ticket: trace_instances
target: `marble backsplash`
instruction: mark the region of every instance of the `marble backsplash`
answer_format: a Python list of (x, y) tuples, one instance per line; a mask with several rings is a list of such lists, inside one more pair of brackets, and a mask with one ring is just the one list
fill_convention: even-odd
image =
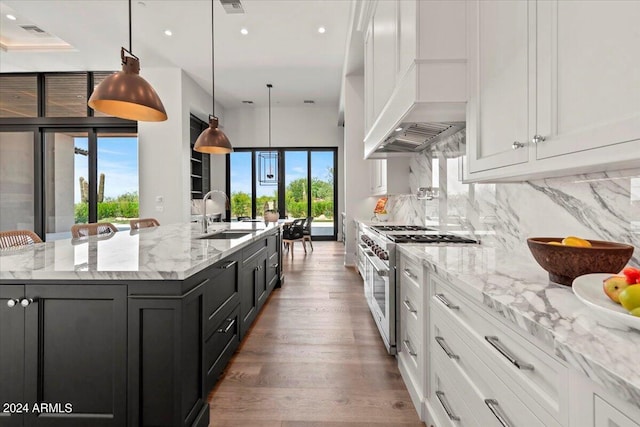
[[(640, 168), (608, 172), (586, 174), (513, 183), (479, 184), (462, 184), (460, 177), (460, 159), (457, 154), (464, 143), (464, 131), (452, 136), (436, 153), (424, 151), (413, 156), (410, 160), (410, 173), (411, 195), (389, 196), (390, 213), (393, 221), (413, 224), (430, 225), (449, 231), (470, 233), (490, 244), (498, 245), (516, 253), (529, 253), (525, 238), (533, 236), (560, 236), (575, 235), (585, 238), (629, 243), (637, 248), (632, 261), (635, 265), (640, 265)], [(430, 200), (419, 200), (416, 195), (418, 187), (436, 187), (440, 194)]]

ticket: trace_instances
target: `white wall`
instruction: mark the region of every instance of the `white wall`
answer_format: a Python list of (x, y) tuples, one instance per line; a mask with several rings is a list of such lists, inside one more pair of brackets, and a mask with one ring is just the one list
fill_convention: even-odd
[(349, 166), (345, 168), (344, 184), (346, 221), (347, 223), (345, 245), (345, 265), (355, 265), (357, 231), (353, 219), (367, 220), (371, 217), (377, 198), (370, 196), (370, 183), (369, 166), (371, 162), (363, 158), (364, 148), (364, 77), (361, 75), (345, 76), (344, 94), (345, 112), (344, 143), (344, 163)]
[(5, 231), (19, 229), (26, 229), (33, 230), (34, 213), (33, 196), (33, 132), (0, 132), (0, 231)]
[[(50, 224), (46, 231), (55, 233), (60, 232), (69, 232), (72, 226), (75, 222), (75, 212), (74, 193), (76, 186), (79, 186), (79, 182), (75, 182), (75, 141), (74, 137), (60, 132), (55, 134), (54, 153), (54, 168), (52, 177), (54, 184), (54, 218), (47, 217), (46, 220), (48, 224), (54, 223), (53, 228)], [(86, 161), (87, 157), (82, 157), (81, 161)]]
[[(190, 112), (204, 121), (208, 121), (208, 115), (212, 112), (211, 96), (182, 70), (178, 68), (145, 68), (143, 75), (153, 86), (160, 96), (168, 115), (168, 120), (164, 122), (138, 122), (139, 145), (140, 217), (155, 217), (163, 224), (190, 221), (191, 210), (190, 193)], [(217, 103), (215, 113), (220, 119), (224, 117), (223, 108)], [(162, 197), (162, 202), (157, 201), (157, 197)]]
[[(345, 174), (344, 153), (344, 131), (338, 124), (337, 108), (301, 104), (300, 107), (272, 107), (272, 147), (338, 147), (337, 158), (338, 213), (344, 211), (345, 196), (343, 183)], [(232, 145), (239, 148), (252, 147), (268, 147), (269, 128), (268, 107), (243, 107), (235, 109), (225, 108), (225, 126), (224, 130)], [(214, 166), (225, 174), (224, 158)], [(341, 227), (339, 214), (337, 224), (339, 235)]]

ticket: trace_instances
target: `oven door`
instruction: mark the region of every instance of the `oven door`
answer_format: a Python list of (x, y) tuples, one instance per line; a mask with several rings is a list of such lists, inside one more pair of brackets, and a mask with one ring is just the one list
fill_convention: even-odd
[(380, 260), (371, 252), (365, 252), (367, 263), (365, 279), (365, 294), (367, 294), (366, 288), (369, 288), (369, 294), (368, 301), (374, 319), (382, 336), (385, 346), (390, 354), (395, 354), (395, 303), (394, 274), (385, 263)]

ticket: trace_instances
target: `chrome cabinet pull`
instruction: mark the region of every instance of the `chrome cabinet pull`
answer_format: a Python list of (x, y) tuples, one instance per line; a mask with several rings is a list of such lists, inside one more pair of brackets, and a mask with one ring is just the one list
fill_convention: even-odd
[(451, 350), (446, 343), (444, 338), (436, 335), (435, 339), (436, 341), (450, 359), (459, 360), (459, 356), (451, 351)]
[(279, 264), (277, 263), (273, 264), (270, 266), (275, 269), (277, 269), (279, 266)]
[(235, 319), (226, 319), (229, 323), (225, 328), (221, 328), (216, 332), (220, 333), (224, 333), (225, 334), (229, 332), (235, 323)]
[(408, 299), (405, 299), (403, 302), (404, 305), (410, 313), (417, 313), (417, 310), (412, 307)]
[(541, 142), (543, 142), (547, 139), (544, 136), (537, 134), (533, 136), (531, 141), (533, 144), (537, 144)]
[(517, 141), (514, 141), (512, 144), (512, 149), (515, 150), (520, 149), (526, 146), (525, 145), (525, 144), (521, 142)]
[(20, 303), (20, 300), (18, 299), (9, 299), (6, 304), (10, 308), (16, 307), (15, 306)]
[(406, 276), (412, 279), (417, 279), (417, 276), (412, 273), (410, 269), (405, 268), (403, 271)]
[(412, 349), (411, 344), (409, 340), (404, 340), (403, 343), (404, 346), (407, 350), (410, 355), (415, 357), (416, 355), (417, 357), (417, 353)]
[(485, 399), (485, 403), (489, 408), (493, 414), (498, 420), (503, 427), (513, 427), (509, 420), (503, 412), (498, 402), (494, 399)]
[(446, 414), (450, 420), (455, 421), (460, 421), (460, 417), (454, 414), (448, 403), (447, 399), (446, 401), (445, 393), (441, 391), (436, 391), (435, 394), (446, 413)]
[(228, 269), (237, 264), (237, 261), (231, 261), (227, 263), (219, 267), (219, 268), (224, 269)]
[(451, 303), (444, 295), (445, 294), (435, 294), (435, 297), (441, 302), (448, 308), (452, 310), (458, 310), (460, 307), (456, 305)]
[(23, 298), (20, 302), (21, 306), (25, 308), (29, 306), (30, 304), (34, 302), (34, 299), (30, 298)]
[(511, 363), (519, 369), (524, 370), (534, 370), (534, 366), (528, 363), (523, 362), (518, 360), (507, 348), (503, 346), (498, 337), (494, 336), (484, 336), (485, 340), (501, 354)]

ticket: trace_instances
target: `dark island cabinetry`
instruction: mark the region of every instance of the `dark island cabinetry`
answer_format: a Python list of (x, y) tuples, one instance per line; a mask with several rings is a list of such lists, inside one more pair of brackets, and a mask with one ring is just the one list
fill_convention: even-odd
[[(281, 280), (279, 265), (279, 229), (275, 228), (255, 241), (183, 280), (76, 280), (72, 281), (34, 280), (30, 281), (4, 280), (0, 283), (0, 421), (0, 427), (29, 426), (204, 427), (209, 424), (207, 396), (239, 345), (241, 338), (253, 321), (272, 290)], [(33, 404), (41, 405), (44, 409), (34, 412)]]
[(127, 300), (127, 287), (120, 285), (99, 285), (85, 286), (70, 284), (44, 285), (2, 285), (0, 287), (0, 403), (0, 426), (121, 426), (126, 424)]

